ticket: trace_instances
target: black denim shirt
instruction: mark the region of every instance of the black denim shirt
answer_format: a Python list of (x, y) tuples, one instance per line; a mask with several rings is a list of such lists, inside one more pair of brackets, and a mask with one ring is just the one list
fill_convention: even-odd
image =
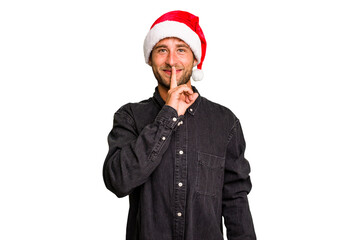
[[(139, 103), (130, 103), (123, 106), (115, 113), (113, 128), (108, 137), (109, 151), (104, 164), (103, 173), (105, 183), (107, 188), (119, 197), (129, 196), (130, 205), (127, 228), (126, 240), (223, 240), (222, 217), (224, 217), (228, 240), (252, 240), (256, 239), (247, 197), (251, 187), (249, 162), (244, 158), (245, 142), (239, 121), (231, 111), (220, 105), (212, 102), (201, 96), (189, 107), (184, 115), (178, 116), (176, 110), (169, 106), (165, 105), (156, 87), (153, 97)], [(193, 91), (198, 92), (195, 87)]]

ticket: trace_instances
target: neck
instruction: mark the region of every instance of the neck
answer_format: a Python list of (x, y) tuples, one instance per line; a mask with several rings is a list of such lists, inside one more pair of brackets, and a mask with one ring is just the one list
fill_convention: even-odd
[[(158, 84), (158, 87), (159, 93), (161, 97), (164, 101), (165, 103), (167, 99), (168, 92), (170, 89), (160, 84)], [(191, 80), (190, 80), (185, 84), (191, 89), (192, 89), (191, 82)]]

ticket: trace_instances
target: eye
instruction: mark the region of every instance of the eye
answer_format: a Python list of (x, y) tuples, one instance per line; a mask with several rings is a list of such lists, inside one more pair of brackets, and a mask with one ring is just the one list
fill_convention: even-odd
[(177, 50), (180, 51), (178, 52), (184, 53), (185, 51), (186, 50), (181, 48)]
[(164, 48), (160, 48), (159, 50), (158, 48), (158, 53), (165, 53), (166, 51), (166, 49)]

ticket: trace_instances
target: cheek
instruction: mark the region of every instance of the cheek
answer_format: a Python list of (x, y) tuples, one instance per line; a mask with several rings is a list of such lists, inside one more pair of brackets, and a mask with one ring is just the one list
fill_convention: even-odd
[(186, 55), (186, 59), (185, 57), (183, 62), (186, 63), (186, 66), (192, 68), (197, 64), (195, 63), (196, 61), (192, 55), (188, 55), (187, 57)]
[(154, 57), (151, 59), (152, 65), (152, 66), (159, 67), (163, 66), (165, 63), (165, 61), (163, 57)]
[(195, 65), (195, 64), (193, 60), (191, 60), (187, 62), (186, 65), (188, 69), (192, 69)]

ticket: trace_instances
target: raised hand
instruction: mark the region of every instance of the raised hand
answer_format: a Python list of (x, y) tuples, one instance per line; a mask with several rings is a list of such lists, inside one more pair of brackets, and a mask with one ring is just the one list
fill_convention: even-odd
[(184, 114), (187, 108), (192, 105), (199, 95), (197, 94), (199, 93), (194, 93), (192, 89), (188, 86), (184, 84), (178, 86), (177, 84), (176, 75), (176, 69), (174, 65), (172, 68), (170, 83), (170, 87), (165, 104), (170, 106), (177, 110), (179, 116)]

